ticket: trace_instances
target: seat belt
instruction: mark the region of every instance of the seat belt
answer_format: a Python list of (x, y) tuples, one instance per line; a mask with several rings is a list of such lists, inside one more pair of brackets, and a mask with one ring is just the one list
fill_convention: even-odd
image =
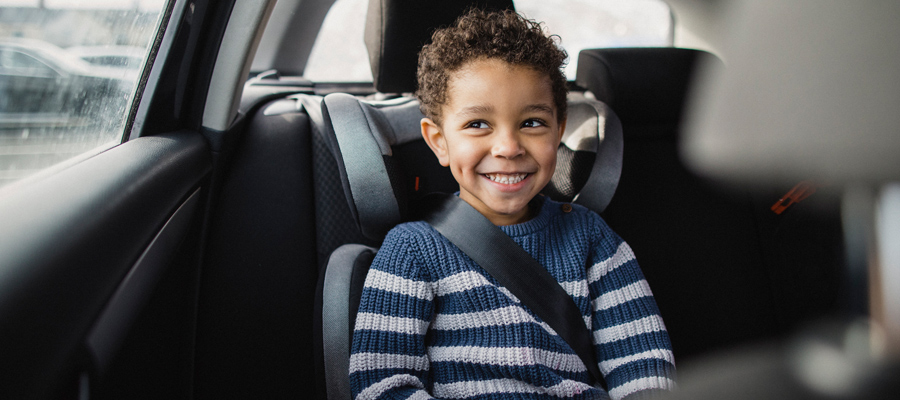
[(454, 195), (433, 192), (422, 199), (425, 209), (423, 219), (471, 258), (554, 330), (578, 355), (595, 381), (606, 390), (607, 386), (596, 362), (590, 333), (578, 308), (571, 297), (544, 267), (499, 228), (466, 202)]

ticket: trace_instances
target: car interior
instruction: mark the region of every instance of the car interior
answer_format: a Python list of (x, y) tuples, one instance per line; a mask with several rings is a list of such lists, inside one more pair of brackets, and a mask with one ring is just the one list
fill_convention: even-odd
[[(173, 0), (166, 3), (119, 144), (84, 155), (0, 189), (0, 398), (288, 398), (349, 399), (333, 377), (347, 364), (349, 336), (365, 271), (389, 228), (419, 216), (422, 197), (431, 192), (453, 193), (459, 189), (448, 170), (440, 166), (421, 136), (415, 74), (418, 51), (436, 28), (450, 24), (468, 8), (517, 9), (514, 0), (368, 0), (363, 31), (372, 82), (318, 82), (305, 77), (303, 71), (333, 0)], [(556, 200), (581, 204), (595, 211), (632, 247), (668, 329), (679, 371), (685, 368), (684, 398), (737, 398), (741, 395), (800, 398), (849, 398), (862, 392), (822, 391), (804, 379), (762, 374), (792, 369), (782, 350), (803, 333), (841, 332), (861, 319), (882, 328), (866, 330), (866, 350), (890, 361), (897, 289), (891, 279), (899, 268), (895, 249), (897, 196), (886, 184), (897, 179), (896, 140), (898, 89), (886, 75), (900, 65), (900, 51), (888, 48), (900, 35), (888, 18), (900, 8), (873, 1), (825, 7), (814, 1), (666, 0), (672, 15), (673, 46), (588, 48), (568, 55), (578, 66), (569, 83), (569, 114), (556, 172), (544, 194)], [(854, 15), (843, 35), (865, 26), (878, 33), (860, 50), (849, 38), (802, 48), (814, 53), (778, 65), (797, 78), (766, 82), (773, 61), (799, 54), (777, 35), (789, 35), (804, 47), (807, 33), (828, 31), (828, 17)], [(887, 55), (853, 82), (883, 79), (860, 94), (833, 75), (802, 80), (829, 55), (839, 60), (862, 59), (875, 47)], [(783, 89), (796, 81), (818, 86), (826, 78), (856, 105), (821, 107), (831, 115), (806, 114), (806, 126), (783, 114), (797, 104), (835, 96), (835, 90)], [(852, 147), (852, 163), (817, 134), (846, 119), (845, 107), (858, 116), (863, 148)], [(896, 370), (859, 361), (872, 374), (843, 372), (857, 381), (898, 383)], [(790, 386), (734, 384), (741, 376), (794, 382)], [(810, 14), (810, 9), (824, 9), (785, 28), (783, 18)], [(753, 88), (770, 92), (744, 97)]]

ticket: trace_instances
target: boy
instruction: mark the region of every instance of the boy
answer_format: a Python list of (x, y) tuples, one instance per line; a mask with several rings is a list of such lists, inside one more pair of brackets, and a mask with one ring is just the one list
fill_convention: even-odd
[(455, 26), (437, 31), (420, 54), (417, 93), (425, 117), (421, 123), (422, 135), (443, 166), (449, 167), (460, 187), (459, 196), (508, 234), (555, 277), (575, 301), (592, 333), (596, 355), (610, 392), (590, 385), (589, 372), (571, 348), (485, 271), (424, 221), (401, 224), (389, 232), (367, 276), (354, 331), (350, 368), (352, 392), (357, 399), (388, 398), (614, 398), (643, 395), (673, 386), (674, 366), (668, 337), (649, 289), (629, 247), (594, 213), (576, 205), (562, 205), (537, 194), (549, 181), (555, 169), (557, 151), (565, 126), (566, 98), (565, 79), (561, 70), (567, 54), (542, 32), (541, 26), (512, 12), (488, 13), (474, 10), (459, 19)]

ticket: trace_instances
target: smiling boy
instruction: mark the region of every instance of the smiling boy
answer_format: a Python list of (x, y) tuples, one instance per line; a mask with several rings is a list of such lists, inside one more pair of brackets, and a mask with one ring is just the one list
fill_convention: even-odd
[(420, 54), (417, 93), (425, 117), (421, 123), (422, 135), (443, 166), (449, 167), (459, 186), (459, 197), (500, 228), (547, 269), (574, 300), (592, 333), (595, 355), (610, 390), (590, 385), (589, 371), (571, 348), (552, 330), (472, 260), (424, 221), (401, 224), (389, 232), (366, 278), (354, 333), (350, 366), (351, 391), (357, 399), (392, 398), (543, 398), (614, 399), (640, 397), (674, 386), (674, 364), (669, 339), (655, 303), (630, 248), (594, 213), (578, 205), (560, 204), (538, 195), (555, 171), (557, 149), (565, 128), (566, 98), (565, 79), (561, 71), (566, 55), (538, 25), (513, 12), (489, 13), (473, 10), (451, 27), (437, 31)]
[(549, 181), (555, 168), (557, 151), (566, 122), (554, 105), (550, 79), (542, 73), (526, 66), (517, 66), (495, 58), (479, 58), (468, 62), (455, 71), (447, 89), (447, 103), (440, 108), (442, 114), (422, 120), (423, 136), (443, 166), (449, 167), (460, 188), (460, 197), (475, 208), (496, 225), (510, 225), (528, 220), (528, 204)]

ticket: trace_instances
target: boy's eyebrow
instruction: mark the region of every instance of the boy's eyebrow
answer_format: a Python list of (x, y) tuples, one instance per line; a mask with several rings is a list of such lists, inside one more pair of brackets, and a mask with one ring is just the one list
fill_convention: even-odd
[(551, 115), (555, 114), (554, 113), (554, 109), (551, 105), (540, 103), (542, 104), (532, 104), (527, 106), (522, 110), (525, 112), (545, 112)]
[[(464, 108), (457, 113), (457, 115), (475, 115), (489, 113), (495, 109), (489, 105), (475, 105)], [(525, 106), (522, 111), (526, 113), (531, 112), (543, 112), (552, 115), (554, 114), (554, 108), (547, 104), (539, 103)]]
[(457, 113), (459, 115), (475, 115), (489, 113), (494, 110), (492, 106), (488, 105), (475, 105), (464, 108)]

